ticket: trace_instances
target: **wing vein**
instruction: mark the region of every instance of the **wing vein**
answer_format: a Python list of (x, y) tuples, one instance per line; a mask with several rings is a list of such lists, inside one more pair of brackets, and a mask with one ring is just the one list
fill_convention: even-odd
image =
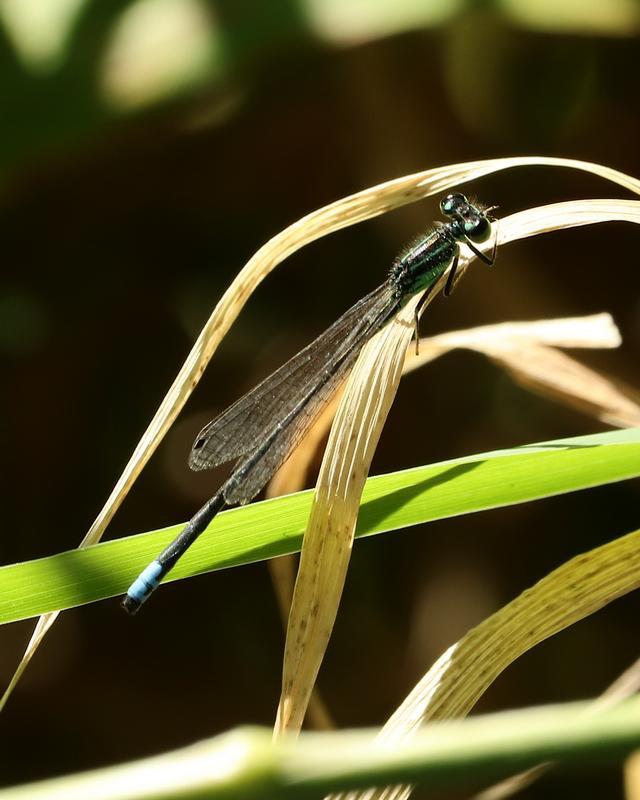
[(262, 489), (277, 469), (287, 458), (295, 445), (304, 435), (336, 390), (349, 369), (355, 361), (364, 343), (391, 318), (399, 306), (389, 293), (373, 296), (366, 312), (361, 308), (361, 320), (348, 344), (339, 351), (328, 369), (316, 375), (314, 380), (309, 382), (305, 391), (296, 393), (296, 402), (287, 414), (272, 421), (270, 429), (258, 446), (248, 457), (237, 464), (224, 487), (225, 498), (228, 504), (247, 503)]
[(330, 377), (331, 367), (371, 334), (371, 329), (382, 309), (393, 305), (392, 287), (384, 283), (349, 309), (325, 331), (311, 343), (203, 428), (196, 439), (190, 455), (189, 464), (193, 470), (207, 469), (251, 452), (268, 436), (272, 429), (288, 416), (301, 399)]

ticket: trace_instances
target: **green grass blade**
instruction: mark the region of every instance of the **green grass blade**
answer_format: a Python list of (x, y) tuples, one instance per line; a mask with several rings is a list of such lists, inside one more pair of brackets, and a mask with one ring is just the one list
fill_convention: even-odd
[[(634, 428), (486, 453), (370, 478), (363, 493), (357, 536), (372, 535), (438, 519), (520, 503), (640, 476), (640, 429)], [(123, 593), (138, 573), (178, 532), (181, 525), (0, 568), (0, 624), (95, 601)], [(235, 509), (220, 514), (211, 525), (212, 535), (203, 535), (168, 576), (172, 580), (299, 551), (313, 495), (308, 491)]]
[(325, 797), (327, 793), (393, 783), (415, 783), (431, 792), (444, 789), (468, 792), (490, 780), (551, 760), (592, 772), (595, 764), (614, 764), (639, 747), (640, 739), (640, 698), (634, 697), (594, 715), (592, 703), (576, 703), (518, 710), (430, 724), (419, 729), (410, 740), (381, 745), (374, 729), (315, 733), (303, 732), (297, 741), (293, 738), (273, 742), (272, 732), (265, 728), (241, 728), (160, 756), (30, 784), (0, 789), (0, 800), (82, 800), (99, 797), (103, 800), (144, 800), (178, 798), (193, 800), (302, 800)]

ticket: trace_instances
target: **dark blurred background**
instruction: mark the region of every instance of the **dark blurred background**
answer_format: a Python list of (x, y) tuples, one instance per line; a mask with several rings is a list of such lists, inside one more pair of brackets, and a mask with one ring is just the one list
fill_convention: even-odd
[[(635, 0), (600, 2), (401, 0), (110, 0), (0, 0), (0, 324), (3, 485), (2, 564), (74, 548), (89, 527), (217, 300), (245, 261), (266, 239), (303, 214), (363, 187), (431, 166), (502, 155), (541, 154), (588, 159), (640, 176), (638, 75), (640, 4)], [(279, 691), (283, 634), (266, 566), (261, 564), (167, 585), (138, 619), (125, 619), (115, 600), (64, 613), (38, 654), (1, 718), (4, 756), (0, 782), (8, 784), (156, 753), (246, 722), (272, 724)], [(637, 481), (371, 538), (356, 545), (338, 622), (318, 683), (338, 726), (380, 725), (442, 650), (478, 622), (571, 556), (638, 527)], [(185, 464), (189, 446), (202, 425), (320, 332), (356, 299), (380, 282), (397, 250), (438, 216), (437, 197), (328, 237), (295, 255), (261, 286), (219, 349), (198, 389), (112, 523), (109, 538), (186, 520), (217, 485), (225, 472), (191, 474)], [(640, 230), (612, 223), (549, 235), (504, 247), (493, 271), (476, 264), (451, 300), (437, 299), (423, 320), (422, 334), (493, 322), (612, 312), (625, 344), (616, 352), (580, 352), (576, 357), (637, 387), (640, 334), (637, 258)], [(499, 447), (602, 430), (602, 424), (514, 386), (506, 376), (476, 355), (456, 352), (404, 380), (373, 463), (375, 474)], [(478, 707), (487, 710), (595, 696), (638, 655), (637, 601), (631, 596), (539, 647), (503, 674)], [(625, 196), (625, 192), (592, 176), (557, 169), (529, 168), (484, 178), (469, 189), (504, 213), (572, 198)], [(590, 775), (548, 776), (524, 797), (621, 795), (620, 770), (599, 770)], [(31, 621), (3, 628), (0, 673), (6, 686), (33, 627)]]

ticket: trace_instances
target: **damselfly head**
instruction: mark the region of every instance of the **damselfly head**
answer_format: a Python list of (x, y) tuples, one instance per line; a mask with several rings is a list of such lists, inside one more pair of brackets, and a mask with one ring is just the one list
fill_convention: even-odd
[(467, 197), (460, 193), (451, 193), (443, 198), (440, 203), (440, 209), (443, 214), (452, 218), (454, 222), (466, 237), (473, 242), (478, 243), (486, 242), (491, 233), (491, 221), (487, 214), (493, 208), (485, 209), (475, 201), (469, 201)]
[(483, 243), (489, 238), (491, 231), (491, 225), (488, 219), (483, 212), (478, 213), (471, 208), (468, 213), (463, 215), (463, 229), (465, 234), (472, 242), (479, 243)]
[(445, 196), (440, 203), (440, 209), (442, 214), (446, 216), (452, 216), (464, 208), (468, 208), (469, 204), (467, 199), (462, 193), (452, 193)]

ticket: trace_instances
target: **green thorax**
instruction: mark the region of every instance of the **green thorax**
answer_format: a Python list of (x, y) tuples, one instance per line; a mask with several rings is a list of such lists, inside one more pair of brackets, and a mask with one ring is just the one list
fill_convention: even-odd
[(448, 230), (448, 226), (441, 226), (413, 243), (402, 253), (397, 257), (391, 269), (390, 280), (394, 284), (396, 297), (405, 301), (415, 294), (425, 289), (436, 281), (445, 271), (451, 263), (457, 251), (458, 246), (455, 236)]

